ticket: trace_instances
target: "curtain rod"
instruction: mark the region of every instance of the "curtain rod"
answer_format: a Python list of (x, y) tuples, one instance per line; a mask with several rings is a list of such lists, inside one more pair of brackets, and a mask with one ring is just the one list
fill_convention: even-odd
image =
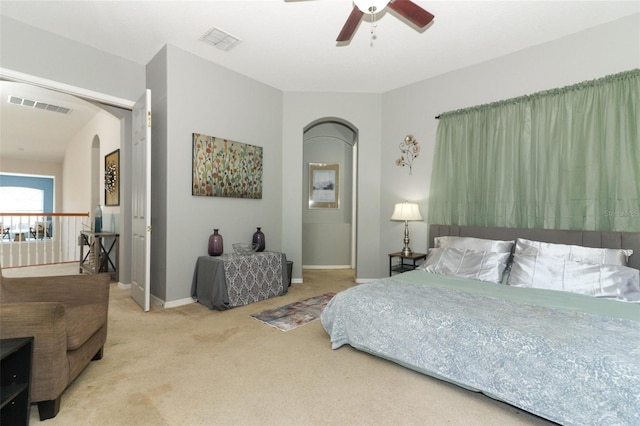
[(497, 106), (524, 101), (528, 101), (529, 99), (544, 96), (554, 95), (560, 93), (568, 91), (580, 89), (586, 86), (592, 86), (616, 79), (622, 79), (631, 78), (640, 75), (640, 68), (636, 68), (631, 70), (605, 76), (600, 78), (581, 82), (564, 87), (540, 91), (529, 95), (523, 95), (512, 98), (479, 105), (446, 112), (436, 116), (435, 119), (440, 119), (442, 114), (446, 114), (455, 113), (455, 114), (466, 113), (475, 110), (490, 108)]

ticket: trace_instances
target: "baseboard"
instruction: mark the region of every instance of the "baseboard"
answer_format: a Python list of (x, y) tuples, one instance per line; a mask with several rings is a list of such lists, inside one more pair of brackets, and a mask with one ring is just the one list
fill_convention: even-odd
[(160, 306), (164, 308), (173, 308), (186, 305), (193, 303), (196, 303), (197, 300), (191, 297), (187, 298), (170, 301), (165, 301), (151, 294), (151, 303)]
[(164, 307), (164, 301), (161, 299), (153, 295), (150, 295), (150, 303), (158, 306)]
[(303, 283), (303, 279), (301, 278), (294, 278), (290, 281), (292, 281), (292, 284), (299, 284)]
[(334, 269), (352, 269), (350, 265), (304, 265), (303, 264), (302, 269), (311, 269), (315, 270), (320, 269), (320, 270), (325, 269), (325, 270)]
[(118, 282), (118, 288), (125, 289), (129, 289), (131, 288), (131, 284), (125, 284), (121, 282)]
[(166, 302), (164, 304), (164, 308), (172, 308), (186, 305), (194, 303), (198, 302), (197, 301), (196, 299), (190, 297), (188, 298), (182, 299)]

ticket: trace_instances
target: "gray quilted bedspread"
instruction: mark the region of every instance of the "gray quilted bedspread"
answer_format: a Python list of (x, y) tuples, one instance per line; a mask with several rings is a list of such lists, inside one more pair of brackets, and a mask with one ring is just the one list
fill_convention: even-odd
[(482, 393), (558, 423), (570, 425), (640, 425), (640, 305), (545, 290), (516, 288), (431, 274), (423, 271), (414, 271), (394, 277), (356, 286), (336, 295), (321, 314), (321, 321), (335, 349), (345, 344), (395, 362), (412, 369)]

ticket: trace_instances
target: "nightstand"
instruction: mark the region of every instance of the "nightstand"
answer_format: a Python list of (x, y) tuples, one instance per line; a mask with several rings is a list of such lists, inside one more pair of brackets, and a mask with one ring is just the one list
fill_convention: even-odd
[[(408, 255), (405, 255), (400, 252), (399, 252), (389, 254), (389, 276), (391, 276), (394, 272), (398, 273), (402, 273), (408, 271), (415, 270), (417, 266), (419, 266), (420, 261), (426, 259), (427, 254), (423, 253), (416, 253), (414, 252)], [(400, 258), (400, 263), (394, 266), (393, 261), (394, 258)]]

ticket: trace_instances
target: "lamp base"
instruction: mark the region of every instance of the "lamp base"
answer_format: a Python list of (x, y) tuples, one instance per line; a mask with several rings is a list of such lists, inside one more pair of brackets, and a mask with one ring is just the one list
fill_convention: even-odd
[(403, 240), (404, 246), (403, 250), (401, 252), (403, 256), (408, 256), (412, 254), (412, 252), (409, 246), (410, 238), (409, 240), (408, 221), (405, 221), (404, 238)]

